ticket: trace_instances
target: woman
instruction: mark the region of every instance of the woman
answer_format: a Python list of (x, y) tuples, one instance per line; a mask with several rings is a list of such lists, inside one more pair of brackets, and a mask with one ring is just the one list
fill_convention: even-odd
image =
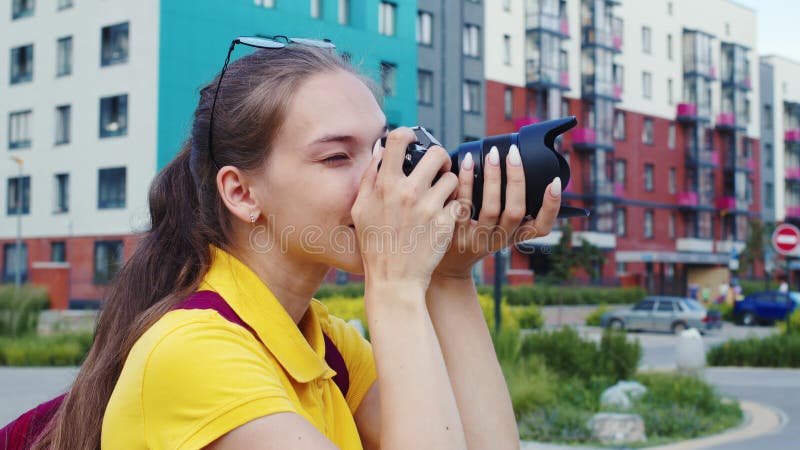
[[(387, 126), (371, 84), (332, 51), (293, 43), (282, 48), (259, 50), (232, 63), (225, 73), (202, 89), (190, 139), (153, 182), (150, 192), (151, 226), (113, 284), (98, 323), (95, 342), (74, 384), (39, 446), (58, 449), (117, 448), (305, 449), (452, 448), (490, 449), (518, 448), (518, 435), (509, 396), (477, 298), (470, 267), (483, 256), (515, 242), (550, 232), (560, 203), (560, 180), (551, 183), (538, 218), (524, 223), (524, 179), (517, 149), (508, 156), (507, 209), (500, 211), (500, 165), (496, 148), (487, 157), (484, 204), (477, 222), (463, 206), (471, 198), (473, 165), (466, 159), (458, 180), (443, 149), (432, 147), (408, 178), (401, 169), (405, 148), (415, 137), (408, 127), (389, 132), (385, 149), (378, 144)], [(331, 267), (365, 275), (365, 301), (372, 346), (312, 297)], [(221, 296), (243, 323), (237, 324), (213, 310), (184, 308), (186, 298), (199, 291)], [(351, 382), (345, 395), (324, 359), (323, 333), (341, 352)]]

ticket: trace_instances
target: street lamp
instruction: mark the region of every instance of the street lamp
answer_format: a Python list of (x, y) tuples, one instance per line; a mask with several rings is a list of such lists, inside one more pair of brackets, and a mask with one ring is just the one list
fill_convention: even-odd
[(16, 259), (15, 272), (15, 288), (18, 293), (21, 286), (22, 253), (21, 234), (22, 199), (22, 177), (24, 160), (17, 156), (11, 156), (10, 158), (16, 163), (18, 167), (17, 190), (16, 194), (17, 198), (16, 205), (17, 224), (16, 237), (16, 246), (15, 255)]

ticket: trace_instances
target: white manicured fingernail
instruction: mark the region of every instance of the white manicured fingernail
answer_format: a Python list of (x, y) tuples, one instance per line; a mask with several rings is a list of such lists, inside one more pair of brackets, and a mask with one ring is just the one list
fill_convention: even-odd
[(462, 162), (462, 169), (465, 170), (472, 170), (474, 166), (474, 161), (471, 152), (467, 152)]
[(375, 156), (380, 148), (380, 139), (379, 139), (377, 140), (376, 140), (375, 144), (374, 144), (372, 152), (373, 156)]
[(516, 145), (512, 144), (509, 151), (508, 161), (511, 165), (516, 166), (521, 166), (522, 162), (518, 147)]
[(560, 177), (555, 177), (550, 187), (550, 194), (552, 197), (557, 198), (561, 195), (561, 187), (562, 189)]
[(490, 164), (495, 166), (499, 166), (500, 161), (499, 158), (499, 154), (498, 150), (496, 146), (493, 146), (490, 151), (489, 156), (489, 162)]

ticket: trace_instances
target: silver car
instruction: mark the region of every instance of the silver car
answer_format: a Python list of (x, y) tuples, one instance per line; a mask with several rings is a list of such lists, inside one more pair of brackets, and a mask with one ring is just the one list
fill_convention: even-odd
[(686, 297), (660, 296), (649, 296), (630, 308), (621, 309), (607, 313), (602, 318), (602, 326), (614, 329), (668, 331), (678, 334), (688, 328), (694, 328), (701, 332), (721, 327), (722, 323), (719, 311), (707, 311), (705, 307), (694, 299)]

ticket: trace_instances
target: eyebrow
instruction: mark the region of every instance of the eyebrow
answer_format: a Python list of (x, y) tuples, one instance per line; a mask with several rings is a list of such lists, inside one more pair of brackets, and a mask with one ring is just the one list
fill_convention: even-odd
[[(328, 143), (333, 142), (350, 143), (355, 141), (358, 139), (354, 136), (350, 135), (325, 135), (313, 141), (311, 144), (312, 145), (320, 143)], [(381, 138), (388, 130), (388, 124), (384, 123), (381, 133)]]

